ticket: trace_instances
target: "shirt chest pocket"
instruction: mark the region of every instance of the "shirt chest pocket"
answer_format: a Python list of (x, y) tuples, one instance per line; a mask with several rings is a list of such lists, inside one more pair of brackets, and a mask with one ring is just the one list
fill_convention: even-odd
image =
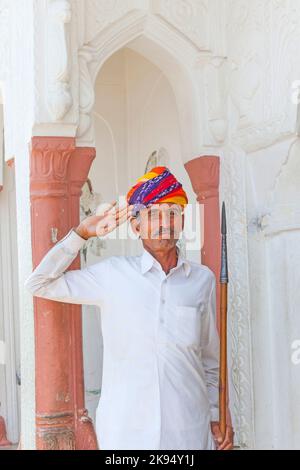
[(201, 308), (190, 306), (181, 305), (175, 307), (175, 321), (176, 325), (175, 329), (176, 339), (178, 342), (187, 346), (200, 346), (201, 320)]

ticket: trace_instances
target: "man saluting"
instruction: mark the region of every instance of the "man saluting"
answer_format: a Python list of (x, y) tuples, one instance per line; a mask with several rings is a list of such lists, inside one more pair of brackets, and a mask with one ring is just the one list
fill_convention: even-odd
[[(101, 396), (96, 413), (96, 433), (100, 449), (171, 449), (175, 450), (231, 449), (233, 445), (233, 430), (229, 424), (224, 441), (222, 440), (218, 423), (219, 337), (216, 328), (216, 281), (213, 272), (207, 267), (198, 263), (189, 261), (178, 251), (177, 242), (184, 225), (184, 209), (188, 202), (188, 198), (180, 183), (166, 167), (159, 166), (142, 176), (127, 193), (127, 205), (118, 209), (114, 200), (102, 214), (88, 217), (52, 248), (26, 281), (26, 286), (33, 295), (61, 302), (96, 305), (101, 308), (101, 316), (104, 352)], [(106, 235), (129, 219), (134, 233), (140, 237), (144, 248), (140, 256), (111, 256), (83, 269), (66, 271), (89, 237)]]

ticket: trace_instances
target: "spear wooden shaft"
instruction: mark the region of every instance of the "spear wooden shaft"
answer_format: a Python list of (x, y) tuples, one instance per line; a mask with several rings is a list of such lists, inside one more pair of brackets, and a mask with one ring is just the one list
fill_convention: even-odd
[(221, 253), (220, 289), (220, 347), (219, 392), (219, 421), (221, 433), (224, 439), (226, 431), (227, 392), (227, 296), (228, 274), (227, 254), (226, 225), (226, 218), (225, 205), (223, 201), (222, 208), (222, 213), (221, 234), (222, 238)]

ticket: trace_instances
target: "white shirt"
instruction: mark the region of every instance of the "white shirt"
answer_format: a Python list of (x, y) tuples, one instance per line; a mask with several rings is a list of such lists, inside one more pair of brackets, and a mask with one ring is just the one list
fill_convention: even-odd
[(26, 281), (26, 287), (36, 296), (63, 302), (96, 305), (100, 307), (103, 339), (103, 370), (101, 395), (96, 414), (96, 432), (100, 449), (174, 449), (183, 450), (216, 449), (209, 422), (218, 420), (219, 340), (216, 326), (216, 283), (214, 274), (208, 267), (184, 258), (179, 253), (177, 265), (166, 274), (157, 260), (144, 248), (141, 256), (114, 256), (108, 257), (95, 264), (80, 270), (65, 271), (86, 241), (72, 230), (67, 236), (53, 247)]

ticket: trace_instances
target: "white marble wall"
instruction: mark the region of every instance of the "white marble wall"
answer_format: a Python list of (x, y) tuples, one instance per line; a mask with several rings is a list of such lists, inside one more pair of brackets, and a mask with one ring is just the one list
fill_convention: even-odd
[[(296, 168), (285, 177), (285, 189), (278, 194), (276, 205), (274, 201), (274, 191), (281, 174), (288, 165), (290, 152), (299, 157), (298, 146), (291, 147), (296, 137), (297, 125), (297, 104), (295, 100), (295, 86), (300, 74), (300, 61), (295, 49), (299, 43), (300, 5), (298, 1), (256, 1), (252, 2), (240, 1), (228, 2), (227, 40), (228, 50), (228, 110), (230, 131), (229, 136), (230, 144), (241, 151), (244, 160), (239, 176), (232, 173), (232, 183), (228, 182), (229, 186), (228, 194), (235, 194), (234, 206), (244, 205), (243, 219), (231, 220), (237, 226), (232, 228), (238, 243), (238, 232), (242, 230), (247, 249), (242, 256), (235, 257), (234, 270), (240, 265), (239, 280), (232, 289), (232, 305), (231, 314), (233, 330), (233, 345), (232, 364), (237, 364), (236, 356), (240, 345), (247, 345), (248, 352), (239, 363), (239, 372), (236, 376), (233, 368), (235, 386), (234, 393), (235, 414), (240, 424), (240, 442), (254, 448), (299, 448), (299, 411), (295, 401), (298, 393), (297, 368), (291, 361), (291, 345), (300, 323), (293, 313), (297, 305), (297, 295), (286, 280), (292, 275), (296, 283), (300, 281), (299, 266), (289, 263), (290, 253), (294, 252), (296, 260), (300, 233), (295, 223), (297, 199), (295, 191), (290, 191), (299, 176)], [(248, 288), (240, 298), (235, 296), (245, 278), (248, 279)], [(244, 306), (244, 313), (237, 322), (238, 308), (234, 306), (236, 300)], [(244, 190), (239, 191), (241, 184), (234, 189), (235, 181), (246, 179)], [(237, 335), (238, 325), (243, 326), (243, 333)], [(236, 246), (232, 246), (231, 253), (233, 258)], [(277, 234), (276, 225), (282, 226)], [(285, 192), (290, 194), (287, 202)]]
[[(300, 151), (299, 138), (273, 145), (268, 153), (262, 151), (249, 155), (248, 208), (249, 217), (248, 222), (251, 291), (251, 310), (253, 322), (253, 379), (255, 402), (255, 414), (256, 444), (258, 448), (299, 448), (299, 388), (300, 384), (299, 363), (293, 356), (300, 338), (299, 303), (299, 290), (300, 276), (299, 253), (300, 230), (299, 215), (299, 183), (300, 179), (299, 166)], [(273, 161), (272, 167), (269, 160)]]

